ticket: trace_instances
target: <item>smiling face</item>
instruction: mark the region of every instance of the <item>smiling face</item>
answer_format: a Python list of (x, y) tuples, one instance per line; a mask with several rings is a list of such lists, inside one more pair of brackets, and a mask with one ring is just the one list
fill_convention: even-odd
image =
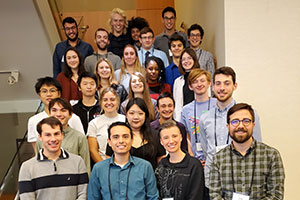
[(137, 28), (132, 28), (131, 31), (131, 35), (132, 39), (136, 42), (139, 41), (140, 34), (140, 30)]
[(131, 148), (133, 140), (131, 137), (130, 131), (126, 126), (122, 126), (120, 125), (112, 128), (111, 127), (110, 133), (110, 137), (107, 141), (109, 145), (112, 149), (113, 150), (115, 155), (124, 155), (128, 154)]
[(141, 34), (140, 37), (140, 41), (142, 45), (142, 47), (146, 50), (150, 50), (154, 41), (154, 35), (150, 32), (146, 32), (148, 33)]
[(101, 103), (101, 107), (104, 111), (106, 113), (116, 113), (118, 109), (119, 105), (119, 103), (118, 99), (115, 95), (115, 94), (110, 91), (108, 92), (106, 92), (103, 97)]
[(236, 83), (234, 84), (231, 76), (229, 75), (221, 74), (217, 74), (214, 79), (213, 90), (216, 97), (220, 102), (224, 103), (228, 101), (231, 101), (232, 95), (234, 90), (236, 89), (237, 85)]
[(50, 116), (53, 116), (59, 120), (62, 124), (64, 129), (67, 128), (69, 119), (72, 117), (72, 113), (69, 113), (69, 110), (63, 107), (61, 104), (55, 103), (51, 109), (50, 110)]
[(173, 12), (165, 12), (163, 18), (163, 22), (166, 30), (170, 30), (169, 31), (174, 29), (175, 28), (176, 18)]
[(200, 45), (202, 40), (200, 30), (196, 29), (197, 30), (192, 30), (190, 33), (190, 37), (189, 35), (188, 39), (192, 48), (198, 48)]
[(161, 130), (160, 135), (160, 141), (163, 146), (170, 154), (175, 153), (179, 151), (180, 151), (180, 147), (182, 139), (182, 136), (178, 127), (176, 126), (175, 126)]
[(182, 61), (182, 65), (185, 71), (186, 72), (192, 71), (190, 70), (192, 69), (194, 65), (194, 61), (192, 57), (193, 56), (190, 56), (186, 51), (182, 56), (181, 63)]
[(135, 50), (131, 47), (126, 47), (124, 50), (123, 54), (124, 58), (124, 59), (126, 66), (133, 66), (135, 64), (137, 57)]
[(145, 111), (144, 113), (138, 105), (135, 104), (130, 107), (131, 108), (127, 111), (126, 116), (127, 120), (129, 124), (133, 131), (134, 130), (140, 130), (145, 121)]
[(148, 64), (146, 68), (146, 72), (148, 83), (156, 83), (158, 82), (159, 68), (157, 63), (153, 60), (151, 60)]
[(140, 77), (135, 75), (132, 75), (130, 85), (131, 83), (131, 88), (134, 94), (141, 93), (143, 93), (144, 89), (144, 84)]
[(43, 84), (40, 89), (39, 94), (40, 99), (45, 106), (46, 107), (48, 107), (51, 100), (56, 98), (60, 97), (60, 93), (56, 87), (52, 85), (49, 85), (49, 86), (45, 84)]
[(78, 29), (75, 23), (66, 23), (65, 22), (64, 27), (65, 34), (68, 39), (68, 40), (72, 41), (76, 41), (78, 37)]
[(111, 70), (109, 64), (105, 61), (103, 61), (99, 63), (97, 67), (97, 72), (101, 79), (109, 79), (111, 75)]
[(69, 50), (66, 54), (66, 62), (68, 66), (72, 69), (78, 69), (79, 63), (79, 58), (78, 54), (74, 51), (73, 50)]
[(197, 95), (202, 95), (207, 93), (211, 83), (207, 80), (207, 78), (205, 74), (202, 74), (202, 75), (198, 77), (198, 78), (193, 81), (191, 85), (189, 85), (190, 90), (195, 91), (193, 92)]
[(99, 30), (101, 31), (97, 31), (95, 38), (95, 43), (96, 43), (98, 48), (101, 50), (106, 50), (109, 43), (108, 36), (107, 32), (105, 31)]
[(170, 47), (170, 49), (172, 53), (173, 57), (178, 58), (179, 58), (181, 54), (184, 49), (184, 46), (180, 40), (176, 40), (178, 41), (172, 41)]
[(168, 97), (167, 97), (160, 99), (158, 103), (160, 104), (157, 106), (157, 110), (160, 114), (160, 117), (164, 119), (165, 121), (170, 120), (172, 119), (174, 111), (174, 103), (172, 99)]
[(112, 31), (113, 33), (117, 33), (119, 34), (123, 33), (124, 28), (125, 24), (125, 21), (123, 16), (117, 13), (114, 13), (112, 16), (111, 23)]

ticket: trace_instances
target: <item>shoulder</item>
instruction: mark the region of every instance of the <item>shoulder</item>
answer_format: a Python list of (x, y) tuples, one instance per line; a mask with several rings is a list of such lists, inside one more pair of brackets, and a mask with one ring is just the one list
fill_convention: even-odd
[(193, 101), (187, 104), (182, 108), (182, 112), (189, 110), (194, 107), (194, 102), (196, 101)]
[(62, 79), (67, 79), (67, 77), (66, 77), (64, 72), (60, 72), (57, 76), (57, 80)]
[(209, 57), (213, 57), (212, 53), (211, 53), (208, 51), (202, 49), (202, 53), (207, 56)]
[(28, 121), (28, 123), (37, 123), (43, 119), (47, 117), (48, 117), (46, 113), (44, 111), (42, 112), (37, 114), (30, 117)]
[(146, 169), (147, 168), (151, 168), (152, 170), (152, 166), (150, 162), (141, 158), (133, 156), (132, 157), (133, 161), (134, 159), (134, 165), (138, 168), (142, 169), (142, 168)]
[(67, 40), (63, 40), (65, 41), (62, 41), (56, 44), (56, 49), (55, 49), (57, 52), (57, 49), (62, 48), (66, 48), (67, 44)]
[(271, 156), (272, 155), (280, 155), (279, 151), (277, 149), (266, 144), (258, 141), (256, 141), (256, 148), (257, 148), (259, 152), (258, 153), (264, 152), (269, 155)]

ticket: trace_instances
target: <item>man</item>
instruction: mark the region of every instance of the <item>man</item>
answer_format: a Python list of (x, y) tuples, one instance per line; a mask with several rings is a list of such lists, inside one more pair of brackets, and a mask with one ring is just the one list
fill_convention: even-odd
[[(31, 143), (32, 143), (33, 148), (35, 151), (35, 145), (38, 135), (36, 128), (37, 125), (41, 120), (50, 116), (49, 111), (49, 104), (51, 100), (60, 97), (62, 90), (60, 83), (58, 81), (51, 77), (44, 77), (38, 79), (36, 84), (35, 85), (35, 90), (44, 106), (44, 111), (33, 116), (29, 118), (28, 122), (28, 126), (27, 141)], [(69, 125), (73, 128), (80, 132), (84, 131), (80, 118), (76, 115), (74, 114), (69, 121)]]
[(169, 49), (169, 39), (172, 35), (172, 34), (176, 33), (183, 37), (184, 39), (184, 45), (187, 46), (188, 46), (188, 42), (186, 34), (181, 32), (176, 31), (176, 12), (174, 8), (172, 7), (166, 7), (162, 12), (162, 22), (164, 25), (164, 31), (159, 35), (155, 38), (154, 47), (163, 51), (164, 51), (168, 58), (170, 64), (172, 61), (172, 54)]
[[(68, 122), (72, 116), (73, 112), (73, 110), (71, 104), (67, 101), (61, 98), (57, 98), (55, 99), (54, 99), (49, 103), (49, 107), (50, 115), (56, 118), (61, 122), (64, 134), (64, 138), (61, 145), (65, 150), (76, 155), (77, 155), (81, 156), (84, 161), (87, 168), (88, 174), (90, 171), (90, 161), (89, 150), (87, 140), (85, 135), (81, 132), (76, 131), (76, 130), (69, 127)], [(38, 141), (36, 144), (37, 151), (38, 151), (43, 148), (43, 143), (42, 143)]]
[(104, 199), (102, 200), (115, 199), (121, 200), (126, 199), (158, 199), (158, 193), (155, 176), (151, 164), (147, 161), (130, 155), (130, 151), (133, 141), (133, 134), (129, 124), (122, 122), (115, 122), (108, 127), (108, 143), (114, 152), (113, 156), (108, 159), (97, 163), (93, 168), (88, 187), (88, 199), (93, 200)]
[[(216, 107), (201, 115), (199, 125), (199, 129), (201, 145), (203, 151), (205, 156), (206, 161), (204, 171), (205, 175), (205, 179), (206, 191), (205, 193), (208, 197), (209, 175), (210, 169), (213, 155), (221, 149), (227, 146), (230, 142), (230, 140), (226, 126), (226, 118), (228, 110), (236, 103), (232, 96), (234, 91), (237, 87), (236, 79), (236, 75), (233, 69), (229, 67), (221, 67), (216, 70), (213, 77), (213, 90), (215, 95), (217, 99)], [(255, 119), (256, 126), (255, 126), (253, 131), (253, 135), (256, 140), (261, 141), (261, 132), (260, 127), (259, 118), (256, 114)]]
[(61, 146), (64, 136), (62, 125), (59, 120), (53, 117), (49, 117), (40, 121), (37, 125), (37, 130), (39, 134), (39, 139), (43, 145), (43, 147), (35, 157), (23, 163), (20, 169), (19, 178), (19, 192), (21, 200), (30, 199), (44, 200), (45, 199), (62, 199), (69, 200), (80, 199), (85, 200), (87, 195), (88, 176), (85, 164), (81, 157), (65, 151)]
[(250, 105), (243, 103), (239, 103), (230, 108), (227, 114), (227, 127), (232, 141), (230, 145), (223, 149), (214, 156), (210, 174), (210, 195), (211, 199), (283, 199), (284, 193), (284, 181), (285, 177), (283, 163), (280, 154), (276, 149), (257, 141), (252, 137), (254, 128), (256, 125), (254, 111)]
[(139, 17), (132, 17), (131, 20), (128, 21), (128, 32), (131, 36), (132, 42), (135, 47), (138, 50), (136, 51), (140, 50), (141, 44), (139, 40), (140, 36), (140, 31), (145, 27), (149, 27), (149, 25), (145, 18)]
[(200, 64), (200, 68), (210, 72), (212, 74), (214, 74), (215, 68), (214, 60), (212, 55), (211, 53), (200, 48), (204, 34), (204, 30), (203, 29), (200, 25), (196, 24), (193, 24), (188, 30), (188, 41), (189, 39), (190, 46), (195, 52), (198, 58), (199, 64)]
[(140, 33), (140, 41), (142, 45), (141, 49), (138, 51), (138, 55), (140, 63), (145, 67), (145, 62), (148, 57), (153, 56), (160, 58), (163, 62), (165, 67), (166, 67), (170, 64), (166, 55), (163, 51), (156, 49), (153, 47), (154, 37), (154, 33), (152, 29), (148, 27), (146, 27), (142, 29)]
[(187, 135), (185, 127), (182, 123), (179, 122), (174, 120), (173, 117), (175, 105), (175, 102), (170, 93), (164, 92), (158, 97), (156, 106), (156, 110), (157, 110), (159, 114), (159, 118), (154, 121), (150, 124), (153, 129), (154, 130), (158, 133), (159, 130), (162, 124), (168, 121), (175, 121), (182, 135), (181, 147), (186, 153), (189, 149), (188, 148)]
[(193, 69), (190, 73), (188, 77), (188, 82), (190, 90), (194, 91), (195, 100), (188, 104), (184, 106), (181, 112), (181, 121), (187, 129), (189, 135), (191, 139), (191, 143), (192, 149), (194, 156), (198, 159), (204, 164), (205, 160), (204, 154), (201, 148), (201, 143), (199, 133), (199, 120), (202, 114), (212, 109), (216, 106), (216, 99), (209, 97), (208, 93), (211, 83), (211, 76), (210, 72), (197, 68), (198, 69)]
[(59, 73), (62, 72), (62, 62), (63, 64), (65, 58), (63, 57), (65, 53), (66, 50), (71, 47), (76, 47), (83, 59), (93, 53), (93, 49), (91, 45), (83, 41), (78, 38), (78, 28), (77, 23), (74, 18), (70, 17), (66, 17), (63, 21), (62, 23), (67, 40), (60, 42), (56, 45), (55, 50), (53, 56), (53, 75), (55, 79)]
[(111, 32), (108, 37), (110, 42), (108, 46), (108, 51), (113, 53), (121, 58), (122, 58), (123, 54), (123, 50), (126, 45), (131, 43), (130, 42), (130, 37), (127, 33), (126, 31), (127, 27), (127, 22), (125, 13), (122, 9), (118, 8), (114, 8), (111, 13), (111, 16), (109, 20), (109, 24), (111, 25)]
[(178, 72), (178, 68), (180, 60), (180, 56), (185, 47), (185, 42), (184, 38), (177, 33), (175, 33), (170, 37), (169, 42), (169, 48), (172, 54), (172, 59), (171, 63), (166, 69), (166, 83), (170, 84), (172, 90), (173, 92), (173, 86), (175, 79), (182, 75)]
[(82, 100), (79, 100), (79, 102), (73, 106), (73, 110), (75, 114), (77, 114), (80, 118), (84, 128), (84, 133), (87, 134), (88, 123), (93, 119), (99, 115), (101, 110), (98, 99), (95, 98), (95, 93), (97, 92), (98, 84), (97, 78), (95, 74), (94, 73), (84, 72), (84, 73), (80, 75), (77, 82), (79, 89), (82, 93)]
[(120, 57), (110, 52), (109, 53), (107, 48), (110, 43), (110, 42), (108, 38), (108, 31), (102, 28), (98, 28), (95, 33), (95, 40), (94, 40), (97, 46), (97, 52), (95, 52), (91, 55), (85, 58), (84, 65), (86, 71), (93, 73), (95, 72), (95, 69), (97, 61), (101, 58), (107, 58), (112, 64), (115, 71), (121, 67), (121, 61)]

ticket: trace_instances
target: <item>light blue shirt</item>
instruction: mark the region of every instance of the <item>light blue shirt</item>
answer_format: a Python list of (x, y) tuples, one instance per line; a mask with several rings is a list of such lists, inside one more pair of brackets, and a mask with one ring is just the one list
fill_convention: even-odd
[[(226, 145), (230, 144), (232, 140), (229, 136), (227, 126), (226, 128), (227, 120), (227, 112), (232, 106), (237, 103), (233, 100), (224, 110), (220, 110), (217, 106), (209, 111), (203, 114), (200, 118), (200, 122), (199, 129), (201, 145), (203, 151), (206, 159), (205, 168), (204, 166), (205, 184), (207, 188), (209, 185), (209, 177), (210, 169), (213, 157), (216, 152), (216, 146)], [(259, 116), (255, 113), (255, 125), (253, 131), (253, 137), (258, 141), (262, 142), (261, 133), (261, 129), (259, 120)], [(215, 134), (217, 140), (215, 140)]]
[[(152, 200), (157, 200), (159, 196), (156, 183), (156, 180), (152, 166), (149, 162), (137, 157), (131, 156), (128, 163), (122, 168), (113, 161), (114, 156), (103, 161), (97, 163), (94, 167), (91, 174), (89, 183), (88, 188), (88, 200), (110, 200), (110, 193), (114, 200), (121, 200), (126, 199), (126, 190), (128, 189), (127, 195), (127, 199), (135, 199), (142, 200), (147, 199)], [(110, 179), (111, 194), (109, 190), (109, 181)]]
[[(165, 53), (165, 52), (162, 51), (157, 49), (155, 49), (154, 50), (153, 45), (150, 50), (148, 50), (149, 53), (150, 51), (149, 57), (152, 56), (158, 57), (159, 58), (163, 61), (165, 68), (169, 66), (169, 62), (167, 57)], [(145, 67), (144, 65), (146, 60), (145, 57), (146, 52), (147, 52), (144, 48), (140, 47), (142, 48), (138, 51), (139, 62), (140, 60), (141, 65)]]
[(120, 75), (121, 71), (119, 68), (118, 70), (116, 70), (114, 74), (115, 74), (115, 78), (118, 82), (124, 86), (128, 94), (129, 92), (129, 87), (131, 75), (129, 73), (125, 68), (125, 72), (127, 72), (121, 77), (121, 81), (120, 79)]

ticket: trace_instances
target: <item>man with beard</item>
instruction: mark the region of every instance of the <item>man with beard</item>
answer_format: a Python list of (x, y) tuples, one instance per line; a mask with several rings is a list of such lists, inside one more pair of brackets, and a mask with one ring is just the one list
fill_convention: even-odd
[(93, 49), (91, 45), (85, 42), (78, 38), (78, 28), (77, 23), (74, 18), (70, 17), (66, 17), (63, 21), (63, 26), (65, 34), (67, 38), (67, 40), (60, 42), (56, 45), (55, 50), (53, 56), (53, 75), (55, 79), (59, 73), (62, 72), (62, 63), (64, 62), (64, 58), (63, 56), (66, 50), (71, 47), (74, 47), (79, 51), (82, 58), (84, 61), (84, 58), (92, 54), (93, 53)]
[(210, 195), (211, 199), (240, 199), (244, 200), (253, 199), (283, 199), (285, 175), (282, 160), (280, 154), (276, 149), (255, 140), (252, 136), (255, 125), (255, 115), (251, 106), (244, 103), (239, 103), (230, 108), (227, 114), (227, 127), (232, 140), (231, 144), (218, 152), (214, 157), (210, 174)]
[(110, 52), (109, 53), (107, 48), (110, 43), (109, 39), (108, 38), (108, 31), (102, 28), (100, 28), (96, 30), (95, 35), (95, 40), (94, 40), (97, 46), (97, 52), (95, 52), (91, 55), (85, 58), (84, 65), (86, 71), (93, 73), (94, 73), (96, 62), (101, 58), (107, 58), (112, 64), (115, 70), (119, 69), (121, 65), (121, 61), (120, 57)]
[[(205, 191), (206, 199), (209, 199), (208, 194), (209, 179), (209, 175), (212, 159), (216, 152), (227, 146), (230, 142), (230, 140), (226, 126), (226, 118), (228, 110), (236, 103), (232, 96), (233, 92), (237, 87), (236, 79), (236, 75), (233, 69), (229, 67), (221, 67), (216, 70), (213, 77), (213, 91), (217, 100), (216, 106), (205, 113), (200, 117), (199, 128), (199, 138), (201, 142), (201, 149), (203, 150), (206, 162), (204, 167), (205, 179), (205, 184), (206, 188)], [(253, 136), (256, 140), (261, 141), (261, 132), (260, 127), (259, 118), (256, 114), (255, 119), (255, 123), (256, 125), (253, 130)]]

